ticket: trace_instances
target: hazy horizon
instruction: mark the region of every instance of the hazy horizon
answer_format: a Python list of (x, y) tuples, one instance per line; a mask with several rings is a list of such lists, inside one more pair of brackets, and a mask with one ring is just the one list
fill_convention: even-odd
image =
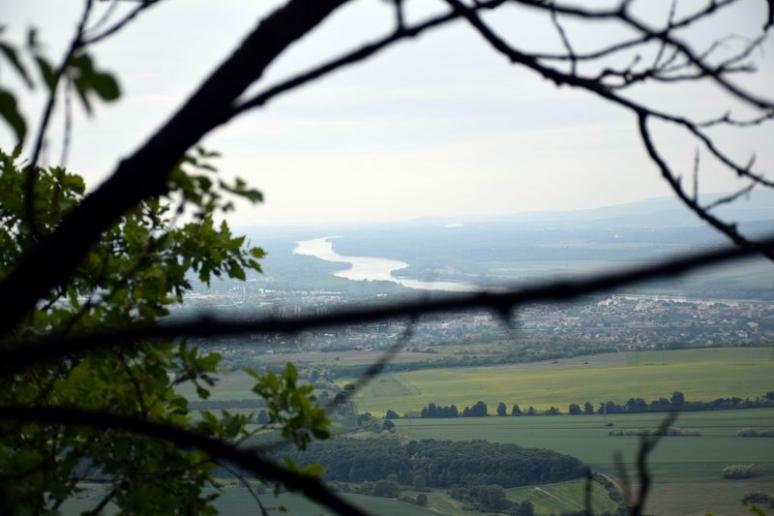
[[(567, 88), (558, 88), (523, 68), (510, 66), (463, 23), (453, 23), (281, 97), (214, 132), (201, 143), (224, 154), (218, 165), (226, 177), (237, 173), (265, 194), (266, 203), (252, 208), (241, 202), (228, 219), (234, 224), (281, 225), (381, 222), (424, 217), (499, 216), (522, 212), (588, 209), (670, 195), (670, 190), (644, 152), (632, 115), (589, 95)], [(146, 12), (122, 33), (93, 48), (97, 64), (117, 74), (125, 95), (114, 105), (100, 106), (89, 120), (76, 105), (70, 169), (85, 176), (92, 189), (157, 128), (276, 2), (266, 2), (260, 6), (200, 1), (164, 2)], [(259, 87), (263, 88), (387, 33), (394, 22), (388, 1), (365, 0), (346, 5), (269, 68)], [(7, 40), (22, 42), (27, 27), (34, 24), (52, 59), (70, 36), (79, 13), (78, 3), (53, 3), (42, 0), (10, 0), (2, 4)], [(666, 97), (658, 86), (635, 91), (637, 96), (676, 111), (705, 117), (718, 116), (729, 109), (741, 117), (747, 112), (710, 85), (692, 84), (688, 89), (670, 88)], [(503, 9), (492, 22), (501, 31), (515, 23), (528, 29), (512, 36), (521, 46), (561, 51), (561, 42), (545, 19), (529, 11)], [(757, 34), (765, 5), (751, 1), (728, 9), (722, 26), (711, 20), (699, 30), (699, 42), (727, 33)], [(726, 149), (743, 162), (757, 149), (757, 164), (764, 172), (774, 164), (769, 127), (722, 135)], [(706, 159), (702, 161), (701, 191), (733, 191), (744, 185)], [(687, 173), (693, 162), (694, 144), (665, 131), (662, 149)], [(611, 34), (595, 25), (591, 30), (569, 19), (566, 27), (580, 49), (595, 47)], [(772, 61), (755, 57), (761, 71), (745, 80), (754, 89), (766, 91), (772, 80)], [(22, 109), (31, 120), (37, 120), (43, 94), (30, 95), (19, 86)], [(446, 10), (442, 2), (418, 5), (410, 2), (409, 21)], [(53, 121), (48, 163), (57, 164), (62, 120), (58, 114)], [(640, 8), (646, 18), (664, 10), (658, 1)], [(0, 143), (10, 143), (10, 132), (1, 129)], [(732, 51), (739, 42), (729, 39), (723, 51)], [(774, 53), (774, 45), (769, 39), (761, 50)], [(97, 18), (108, 3), (96, 2)]]

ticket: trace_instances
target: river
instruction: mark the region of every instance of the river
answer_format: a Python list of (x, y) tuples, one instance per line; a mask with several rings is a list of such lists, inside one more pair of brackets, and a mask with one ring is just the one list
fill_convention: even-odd
[(335, 276), (355, 281), (385, 281), (395, 283), (411, 289), (456, 292), (470, 292), (482, 290), (474, 284), (462, 282), (442, 281), (427, 281), (393, 276), (393, 273), (409, 266), (406, 262), (386, 258), (376, 257), (344, 256), (334, 251), (332, 237), (324, 237), (314, 239), (299, 241), (293, 251), (294, 254), (309, 256), (331, 262), (349, 264), (351, 268), (333, 273)]

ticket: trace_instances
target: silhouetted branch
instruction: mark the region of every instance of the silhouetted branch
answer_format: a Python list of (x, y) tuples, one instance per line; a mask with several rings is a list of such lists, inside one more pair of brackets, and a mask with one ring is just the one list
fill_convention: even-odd
[(256, 503), (260, 511), (262, 516), (269, 516), (268, 510), (263, 504), (258, 495), (248, 481), (240, 472), (232, 468), (225, 464), (219, 463), (218, 465), (227, 471), (238, 480), (249, 493), (253, 499)]
[(493, 310), (498, 313), (530, 303), (541, 302), (567, 302), (583, 296), (647, 281), (678, 276), (705, 267), (764, 253), (771, 254), (774, 249), (774, 235), (756, 243), (750, 243), (742, 247), (736, 246), (721, 247), (626, 270), (589, 276), (583, 279), (548, 282), (531, 287), (510, 289), (498, 292), (487, 292), (451, 295), (438, 299), (401, 302), (379, 306), (338, 309), (324, 314), (282, 318), (269, 317), (255, 320), (215, 318), (205, 316), (190, 320), (164, 322), (156, 326), (134, 325), (123, 328), (69, 336), (52, 336), (34, 340), (5, 341), (0, 352), (0, 369), (8, 373), (32, 364), (89, 351), (109, 350), (119, 346), (134, 346), (143, 341), (184, 337), (205, 337), (254, 334), (291, 334), (338, 325), (367, 323), (392, 319), (479, 308)]
[[(700, 141), (714, 157), (739, 176), (769, 187), (774, 186), (774, 181), (737, 163), (719, 149), (697, 124), (688, 119), (645, 106), (618, 94), (616, 88), (597, 77), (586, 77), (573, 73), (565, 73), (545, 65), (539, 54), (526, 53), (513, 48), (484, 24), (476, 14), (478, 10), (503, 4), (504, 0), (475, 3), (471, 8), (456, 0), (448, 0), (453, 11), (410, 27), (399, 28), (388, 36), (283, 82), (240, 104), (235, 104), (240, 95), (287, 45), (304, 34), (346, 0), (292, 0), (265, 19), (234, 54), (219, 67), (174, 117), (135, 154), (122, 162), (115, 174), (68, 216), (49, 238), (23, 256), (16, 268), (0, 282), (0, 310), (5, 316), (0, 322), (0, 335), (10, 331), (35, 302), (53, 288), (64, 283), (86, 251), (106, 228), (124, 212), (143, 200), (166, 192), (167, 173), (184, 152), (210, 130), (251, 108), (260, 106), (276, 95), (300, 86), (347, 65), (363, 60), (395, 42), (464, 16), (493, 47), (514, 62), (530, 68), (556, 84), (582, 88), (631, 111), (639, 118), (647, 116), (680, 126)], [(677, 21), (670, 19), (665, 29), (657, 30), (645, 26), (631, 16), (625, 3), (616, 9), (594, 11), (527, 0), (516, 0), (518, 4), (547, 11), (549, 15), (560, 14), (591, 19), (617, 20), (639, 32), (640, 36), (597, 52), (600, 56), (655, 40), (672, 49), (670, 57), (658, 62), (659, 70), (671, 72), (686, 65), (672, 65), (678, 53), (698, 70), (697, 74), (679, 74), (676, 79), (694, 80), (703, 75), (722, 81), (729, 70), (697, 62), (709, 53), (695, 55), (671, 35), (675, 30), (687, 27), (735, 1), (729, 0), (715, 2)], [(610, 71), (630, 84), (648, 77), (671, 80), (660, 72), (635, 72), (630, 70)], [(760, 123), (774, 115), (770, 104), (731, 85), (733, 96), (746, 96), (750, 103), (765, 107)], [(714, 227), (724, 227), (728, 236), (731, 224), (722, 221)], [(565, 55), (569, 61), (584, 59), (583, 55)], [(52, 264), (47, 258), (53, 254), (59, 258)], [(738, 234), (735, 243), (747, 239)], [(701, 208), (697, 201), (691, 209)], [(707, 221), (709, 214), (699, 215)], [(749, 45), (742, 55), (755, 45)]]
[(629, 510), (630, 516), (641, 516), (644, 510), (646, 501), (652, 484), (652, 478), (648, 470), (647, 463), (648, 458), (660, 440), (675, 421), (679, 415), (679, 411), (671, 411), (662, 421), (657, 430), (651, 435), (646, 434), (642, 435), (637, 455), (638, 491), (637, 499), (634, 504)]
[(63, 140), (62, 149), (59, 165), (60, 167), (65, 168), (67, 163), (71, 142), (73, 121), (72, 120), (72, 97), (73, 81), (68, 78), (65, 85), (64, 100), (65, 103)]
[[(558, 13), (590, 20), (616, 20), (647, 37), (657, 39), (678, 50), (690, 63), (734, 97), (758, 109), (769, 111), (774, 109), (774, 102), (760, 97), (742, 89), (724, 78), (722, 74), (714, 73), (712, 69), (683, 42), (672, 34), (671, 30), (658, 30), (648, 26), (643, 22), (632, 16), (629, 10), (630, 2), (624, 1), (620, 3), (618, 8), (602, 10), (589, 10), (577, 7), (565, 6), (553, 2), (549, 3), (539, 0), (513, 0), (516, 3), (546, 11)], [(725, 2), (710, 2), (705, 8), (700, 10), (689, 18), (692, 22), (703, 18), (714, 12), (721, 7), (732, 4), (736, 0), (730, 0)]]
[(753, 182), (747, 186), (727, 196), (722, 197), (702, 207), (702, 210), (709, 211), (719, 206), (724, 204), (728, 204), (733, 202), (739, 198), (750, 193), (757, 184)]
[(592, 490), (593, 476), (591, 470), (587, 467), (584, 472), (585, 481), (584, 482), (584, 496), (583, 500), (584, 510), (584, 516), (593, 516), (592, 505)]
[(192, 431), (160, 423), (114, 414), (88, 411), (75, 408), (53, 407), (44, 408), (0, 406), (0, 420), (19, 422), (34, 422), (47, 424), (73, 426), (88, 426), (110, 430), (119, 430), (172, 442), (183, 448), (196, 448), (210, 455), (213, 459), (226, 461), (269, 482), (279, 483), (291, 490), (301, 492), (308, 498), (342, 515), (351, 515), (364, 516), (364, 512), (333, 493), (317, 480), (288, 470), (250, 451), (237, 448), (228, 443), (199, 434)]
[(290, 0), (261, 21), (242, 43), (201, 85), (168, 122), (131, 156), (121, 161), (115, 172), (65, 217), (52, 233), (25, 252), (11, 271), (0, 280), (0, 335), (5, 335), (14, 329), (22, 318), (54, 287), (66, 283), (71, 274), (104, 232), (121, 216), (144, 200), (164, 194), (168, 189), (168, 176), (188, 149), (197, 143), (203, 136), (228, 119), (233, 105), (239, 97), (287, 47), (310, 31), (347, 0)]
[(702, 128), (711, 127), (719, 125), (726, 125), (740, 127), (749, 127), (761, 125), (761, 124), (774, 118), (774, 112), (769, 113), (753, 118), (746, 120), (740, 120), (732, 118), (731, 113), (727, 112), (722, 115), (722, 116), (702, 122), (696, 123), (696, 126)]
[[(641, 112), (638, 118), (641, 137), (647, 152), (660, 169), (663, 177), (672, 188), (674, 192), (682, 202), (697, 214), (700, 218), (725, 235), (737, 245), (747, 247), (755, 244), (742, 235), (738, 230), (735, 224), (730, 224), (723, 221), (698, 204), (697, 200), (692, 199), (684, 190), (679, 179), (671, 170), (669, 166), (655, 148), (647, 125), (648, 115)], [(774, 253), (771, 249), (763, 250), (763, 254), (769, 258), (774, 260)]]
[[(111, 26), (103, 31), (84, 39), (84, 45), (88, 45), (95, 44), (111, 36), (122, 29), (146, 9), (161, 2), (161, 0), (144, 0), (120, 20), (115, 23)], [(102, 23), (98, 23), (95, 27), (91, 28), (91, 33), (97, 30)], [(115, 1), (112, 6), (116, 5)], [(107, 18), (102, 19), (106, 20)]]
[(114, 489), (111, 489), (98, 503), (94, 508), (84, 513), (88, 516), (99, 516), (108, 504), (114, 498), (116, 493)]
[[(641, 136), (647, 152), (679, 199), (700, 218), (725, 235), (737, 245), (748, 246), (754, 243), (738, 231), (736, 224), (726, 222), (711, 214), (700, 205), (698, 199), (692, 199), (682, 188), (679, 177), (674, 174), (668, 164), (658, 153), (647, 126), (648, 119), (652, 117), (682, 127), (702, 142), (711, 154), (740, 177), (748, 178), (760, 185), (774, 187), (774, 182), (750, 170), (750, 166), (743, 167), (721, 152), (712, 140), (693, 122), (689, 119), (653, 109), (617, 94), (614, 89), (604, 84), (599, 77), (585, 77), (571, 73), (565, 73), (542, 64), (534, 55), (515, 49), (483, 22), (477, 13), (458, 0), (446, 0), (453, 10), (463, 15), (474, 29), (497, 51), (507, 57), (510, 61), (530, 68), (558, 85), (564, 84), (584, 89), (633, 112), (637, 117)], [(549, 4), (524, 0), (516, 0), (517, 2), (547, 10), (552, 17), (557, 12), (588, 18), (605, 19), (619, 19), (633, 26), (645, 34), (654, 34), (629, 15), (625, 1), (617, 10), (591, 11), (575, 8), (560, 7), (553, 2)], [(656, 35), (658, 39), (680, 51), (704, 74), (709, 74), (714, 78), (721, 76), (722, 72), (694, 64), (695, 56), (670, 37), (666, 31)], [(688, 18), (696, 21), (700, 14), (705, 15), (715, 10), (719, 4), (713, 4)], [(756, 97), (729, 86), (753, 104), (760, 103)], [(763, 103), (760, 108), (771, 111), (772, 107)], [(774, 260), (774, 253), (767, 251), (765, 255)], [(749, 46), (743, 53), (749, 51)]]
[(570, 74), (575, 75), (577, 71), (577, 59), (574, 50), (564, 28), (559, 21), (558, 16), (555, 10), (551, 10), (551, 20), (559, 35), (563, 45), (565, 47), (570, 64)]
[(337, 395), (330, 403), (325, 406), (326, 410), (331, 410), (353, 398), (355, 394), (371, 382), (376, 377), (380, 375), (384, 369), (406, 346), (413, 336), (417, 318), (413, 315), (404, 331), (399, 337), (397, 341), (391, 346), (374, 362), (363, 372), (351, 386), (343, 392)]
[[(460, 13), (454, 12), (434, 17), (412, 26), (399, 25), (393, 33), (364, 45), (339, 57), (324, 63), (275, 85), (234, 107), (229, 116), (229, 120), (238, 115), (252, 109), (261, 107), (274, 97), (303, 85), (349, 65), (355, 64), (364, 60), (395, 43), (401, 40), (415, 37), (428, 30), (433, 29), (460, 18)], [(506, 0), (490, 0), (478, 2), (472, 9), (473, 11), (494, 9), (504, 4)]]
[(625, 506), (628, 509), (634, 505), (632, 498), (630, 477), (624, 461), (623, 456), (619, 450), (614, 453), (614, 467), (621, 482), (621, 492)]
[(60, 65), (55, 71), (50, 83), (48, 84), (49, 92), (47, 100), (42, 113), (37, 136), (31, 155), (25, 187), (25, 205), (27, 222), (33, 235), (38, 238), (41, 236), (37, 223), (35, 212), (35, 185), (37, 181), (39, 159), (43, 148), (46, 134), (56, 101), (58, 87), (62, 77), (69, 65), (70, 61), (83, 45), (83, 38), (85, 27), (90, 15), (94, 0), (85, 0), (85, 6), (73, 37), (67, 49)]
[(645, 432), (641, 437), (637, 452), (636, 462), (637, 479), (638, 483), (636, 500), (632, 496), (632, 486), (629, 474), (620, 451), (614, 454), (614, 463), (617, 475), (621, 481), (622, 496), (629, 516), (642, 516), (652, 484), (652, 478), (647, 465), (648, 458), (662, 437), (667, 434), (668, 429), (672, 426), (679, 415), (679, 411), (673, 410), (663, 419), (656, 430), (652, 433)]

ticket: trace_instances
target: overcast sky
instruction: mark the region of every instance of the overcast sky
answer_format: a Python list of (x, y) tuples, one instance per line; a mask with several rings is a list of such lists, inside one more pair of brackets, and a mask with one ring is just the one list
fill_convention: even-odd
[[(568, 210), (629, 202), (669, 194), (669, 190), (643, 151), (632, 115), (582, 92), (556, 87), (530, 72), (510, 65), (483, 43), (463, 22), (398, 45), (366, 62), (285, 95), (208, 136), (203, 145), (224, 153), (219, 165), (225, 174), (238, 174), (263, 191), (267, 202), (256, 208), (241, 206), (233, 220), (239, 224), (295, 224), (402, 220), (427, 216), (495, 215), (538, 210)], [(69, 166), (95, 186), (113, 170), (117, 161), (143, 142), (276, 2), (236, 0), (163, 0), (122, 33), (92, 49), (99, 64), (118, 75), (124, 95), (116, 105), (100, 106), (91, 120), (78, 112)], [(357, 0), (339, 11), (272, 66), (255, 91), (327, 57), (335, 56), (391, 29), (393, 17), (384, 0)], [(3, 0), (0, 8), (7, 38), (21, 43), (26, 27), (37, 26), (52, 58), (58, 59), (78, 17), (80, 2), (52, 0)], [(487, 19), (512, 41), (533, 48), (561, 51), (561, 42), (548, 20), (522, 9), (508, 7)], [(708, 119), (729, 110), (745, 114), (713, 87), (643, 89), (641, 98)], [(759, 36), (765, 12), (764, 0), (750, 0), (693, 33), (698, 45), (729, 34)], [(723, 132), (723, 145), (743, 161), (755, 151), (760, 170), (771, 171), (774, 164), (774, 133), (770, 126), (755, 130)], [(589, 27), (568, 23), (567, 30), (580, 49), (591, 49), (620, 33), (605, 23)], [(746, 81), (760, 93), (772, 93), (774, 45), (769, 42), (754, 57), (763, 70)], [(660, 135), (663, 148), (689, 175), (695, 147), (671, 132)], [(704, 192), (728, 191), (742, 186), (707, 160), (703, 167), (701, 187)], [(446, 9), (442, 1), (408, 0), (412, 18)], [(641, 0), (643, 15), (654, 20), (665, 18), (669, 2)], [(63, 120), (55, 118), (48, 162), (57, 163)], [(42, 96), (23, 96), (23, 108), (31, 123), (38, 118)], [(11, 135), (2, 126), (0, 141), (7, 148)], [(729, 39), (724, 50), (737, 49), (742, 40)], [(703, 2), (685, 1), (679, 8), (696, 7)], [(5, 72), (0, 80), (15, 85)], [(100, 13), (106, 4), (97, 2)]]

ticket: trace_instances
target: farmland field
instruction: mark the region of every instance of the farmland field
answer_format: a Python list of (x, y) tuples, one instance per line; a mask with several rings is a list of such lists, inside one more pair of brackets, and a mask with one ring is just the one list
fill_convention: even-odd
[[(746, 493), (755, 491), (774, 492), (774, 438), (743, 438), (736, 435), (741, 428), (761, 428), (774, 426), (774, 409), (751, 409), (743, 410), (684, 413), (676, 423), (677, 427), (696, 430), (702, 434), (698, 437), (664, 437), (648, 461), (655, 480), (655, 488), (650, 502), (656, 514), (705, 514), (707, 510), (714, 510), (716, 514), (745, 514), (738, 500)], [(406, 439), (426, 438), (460, 440), (481, 439), (496, 442), (516, 443), (523, 446), (546, 448), (576, 456), (591, 466), (593, 470), (613, 476), (619, 476), (613, 464), (613, 455), (619, 450), (631, 475), (633, 468), (633, 457), (638, 445), (638, 437), (608, 437), (609, 428), (655, 428), (664, 414), (633, 414), (627, 415), (500, 417), (441, 419), (396, 419), (399, 435)], [(742, 481), (722, 480), (723, 467), (735, 463), (757, 463), (763, 468), (763, 475), (755, 479)], [(550, 505), (549, 499), (558, 500), (539, 491), (526, 487), (510, 490), (510, 497), (518, 500), (518, 493), (530, 495), (530, 502)], [(580, 500), (578, 488), (567, 487), (554, 494), (565, 500)], [(711, 506), (705, 493), (710, 486), (712, 490)]]
[(510, 406), (514, 402), (525, 408), (531, 405), (539, 409), (557, 406), (565, 412), (569, 403), (582, 403), (588, 400), (597, 405), (601, 401), (611, 400), (621, 403), (632, 397), (651, 399), (670, 396), (673, 391), (682, 391), (688, 400), (710, 400), (718, 397), (741, 396), (757, 396), (774, 389), (774, 348), (715, 348), (707, 349), (611, 353), (542, 363), (516, 364), (495, 367), (447, 368), (384, 374), (373, 381), (356, 398), (359, 411), (383, 414), (388, 408), (401, 413), (418, 410), (429, 402), (445, 405), (454, 404), (460, 409), (481, 400), (488, 404), (492, 413), (499, 400)]
[[(389, 516), (397, 514), (408, 516), (430, 516), (436, 513), (413, 504), (393, 499), (353, 494), (342, 494), (344, 498), (375, 516)], [(282, 493), (275, 497), (272, 493), (261, 495), (262, 503), (268, 508), (277, 508), (282, 505), (288, 512), (271, 510), (269, 514), (312, 515), (329, 515), (336, 514), (324, 509), (300, 495), (287, 493)], [(227, 487), (222, 491), (221, 496), (213, 503), (220, 513), (231, 516), (253, 516), (260, 513), (254, 500), (246, 489), (239, 487)], [(74, 516), (94, 508), (104, 495), (104, 491), (100, 489), (93, 489), (79, 497), (68, 500), (61, 508), (61, 513), (65, 516)], [(113, 504), (109, 504), (100, 514), (109, 515), (118, 514), (117, 508)]]
[[(583, 510), (584, 488), (585, 482), (581, 480), (565, 482), (507, 489), (507, 495), (510, 500), (518, 502), (530, 501), (534, 506), (536, 513), (541, 514), (558, 513)], [(591, 505), (593, 513), (598, 514), (605, 512), (614, 513), (618, 507), (616, 503), (612, 501), (605, 490), (598, 483), (592, 483)]]
[[(665, 414), (633, 414), (626, 415), (499, 417), (439, 419), (403, 419), (395, 421), (400, 435), (408, 439), (428, 438), (458, 440), (482, 439), (494, 442), (513, 443), (527, 447), (547, 448), (577, 457), (591, 466), (594, 470), (614, 475), (613, 454), (621, 450), (625, 462), (631, 465), (634, 453), (638, 445), (638, 437), (615, 437), (607, 435), (610, 429), (633, 428), (655, 428)], [(762, 428), (774, 426), (774, 408), (685, 413), (680, 415), (674, 426), (700, 431), (700, 437), (664, 437), (649, 461), (655, 474), (662, 482), (681, 481), (708, 481), (721, 479), (721, 470), (727, 465), (735, 463), (757, 463), (764, 467), (764, 475), (774, 481), (774, 438), (743, 438), (736, 435), (741, 428)]]

